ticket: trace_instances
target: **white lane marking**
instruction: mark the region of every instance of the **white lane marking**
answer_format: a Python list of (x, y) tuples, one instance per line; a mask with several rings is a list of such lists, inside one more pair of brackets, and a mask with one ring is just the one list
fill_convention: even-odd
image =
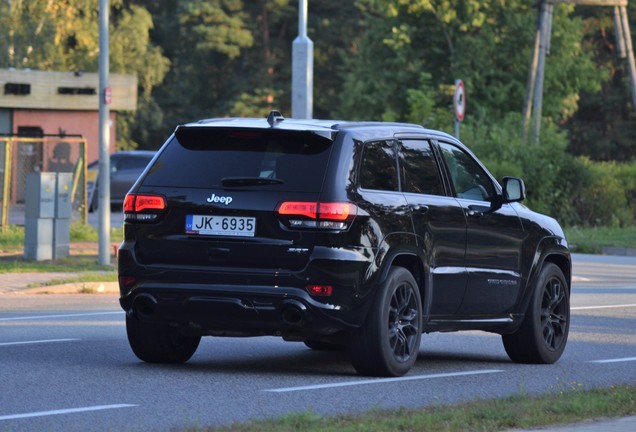
[(590, 363), (600, 363), (604, 364), (608, 363), (612, 363), (627, 362), (636, 361), (636, 357), (629, 357), (627, 358), (622, 358), (612, 359), (600, 360), (590, 361)]
[(33, 344), (51, 343), (64, 342), (81, 341), (79, 340), (81, 339), (54, 339), (50, 340), (42, 340), (28, 341), (10, 342), (0, 343), (0, 346), (24, 345)]
[(123, 314), (125, 311), (119, 311), (117, 312), (101, 312), (87, 313), (71, 314), (49, 315), (32, 316), (14, 317), (0, 318), (0, 321), (7, 321), (30, 320), (44, 319), (67, 318), (79, 317), (94, 316), (109, 315), (116, 314)]
[(104, 410), (135, 407), (139, 405), (127, 404), (116, 404), (112, 405), (103, 405), (57, 410), (26, 413), (10, 415), (0, 416), (0, 421), (7, 420), (22, 419), (27, 418), (48, 416), (68, 414), (86, 412)]
[(615, 305), (597, 306), (577, 307), (571, 307), (571, 310), (585, 310), (602, 309), (623, 308), (636, 307), (636, 304), (625, 304), (623, 305)]
[(377, 384), (429, 379), (466, 376), (497, 373), (504, 372), (503, 370), (483, 370), (479, 371), (474, 371), (450, 373), (401, 377), (393, 378), (388, 378), (335, 383), (294, 387), (263, 390), (262, 391), (279, 393), (321, 389), (373, 384)]

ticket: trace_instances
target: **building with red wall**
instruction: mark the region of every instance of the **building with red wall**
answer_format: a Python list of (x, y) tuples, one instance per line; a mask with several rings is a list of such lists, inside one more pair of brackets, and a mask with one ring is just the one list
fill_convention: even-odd
[[(98, 73), (37, 71), (30, 70), (0, 69), (0, 134), (27, 138), (23, 141), (17, 141), (10, 158), (11, 169), (11, 194), (13, 202), (22, 202), (24, 198), (23, 188), (26, 175), (34, 171), (70, 171), (78, 161), (80, 149), (77, 139), (65, 138), (81, 136), (86, 143), (86, 163), (97, 160), (99, 155), (99, 78)], [(137, 78), (131, 75), (109, 74), (111, 101), (109, 105), (110, 151), (115, 152), (117, 111), (136, 111), (137, 101)], [(5, 167), (5, 151), (0, 147), (0, 171)], [(58, 136), (51, 140), (50, 135)]]

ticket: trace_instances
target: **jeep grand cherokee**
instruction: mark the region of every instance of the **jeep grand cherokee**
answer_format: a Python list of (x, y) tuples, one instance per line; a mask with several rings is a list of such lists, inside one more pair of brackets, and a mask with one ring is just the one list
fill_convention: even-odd
[(264, 119), (228, 118), (205, 120), (177, 127), (125, 198), (125, 237), (118, 254), (120, 302), (126, 313), (127, 336), (133, 352), (144, 362), (183, 363), (193, 355), (202, 336), (245, 336), (276, 335), (290, 341), (301, 341), (314, 350), (348, 349), (354, 369), (365, 375), (398, 376), (408, 372), (417, 358), (422, 332), (480, 330), (501, 334), (506, 352), (515, 363), (554, 363), (562, 354), (568, 337), (571, 261), (564, 233), (555, 219), (535, 213), (519, 203), (525, 196), (523, 181), (509, 176), (499, 184), (467, 147), (448, 134), (411, 124), (285, 119), (276, 111)]

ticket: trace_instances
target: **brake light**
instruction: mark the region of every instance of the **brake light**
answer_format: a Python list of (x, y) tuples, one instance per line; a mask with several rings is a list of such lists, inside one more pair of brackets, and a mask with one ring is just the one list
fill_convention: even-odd
[(341, 202), (328, 203), (322, 202), (283, 202), (278, 209), (278, 214), (286, 219), (290, 227), (295, 228), (310, 228), (333, 229), (340, 230), (347, 229), (357, 213), (357, 206), (351, 203)]
[(123, 205), (126, 220), (148, 221), (156, 219), (161, 211), (162, 212), (167, 208), (166, 199), (160, 195), (136, 194), (127, 194), (124, 201), (124, 207)]
[(130, 276), (121, 276), (121, 274), (118, 278), (120, 287), (126, 288), (130, 288), (131, 287), (135, 284), (136, 280), (134, 277)]
[(314, 296), (331, 296), (333, 292), (333, 286), (331, 285), (309, 285), (305, 288), (308, 292), (308, 293)]
[(318, 202), (283, 202), (279, 208), (278, 213), (281, 215), (288, 215), (305, 216), (313, 219), (317, 219), (317, 214)]

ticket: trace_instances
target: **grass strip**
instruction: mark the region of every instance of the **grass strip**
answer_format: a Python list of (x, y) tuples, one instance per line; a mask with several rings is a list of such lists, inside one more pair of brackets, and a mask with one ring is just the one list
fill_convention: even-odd
[(105, 272), (114, 271), (112, 267), (108, 266), (102, 266), (98, 264), (96, 255), (76, 255), (67, 257), (52, 261), (37, 261), (27, 260), (21, 255), (0, 256), (0, 273), (18, 273), (41, 272)]
[(571, 390), (532, 397), (522, 393), (499, 399), (479, 400), (451, 406), (438, 406), (421, 409), (399, 409), (395, 411), (374, 410), (361, 415), (326, 417), (310, 412), (289, 415), (276, 419), (233, 424), (226, 427), (192, 428), (184, 430), (191, 432), (285, 432), (289, 431), (328, 432), (373, 432), (396, 431), (406, 432), (425, 431), (430, 432), (499, 431), (517, 428), (536, 428), (548, 425), (560, 425), (592, 420), (636, 415), (636, 386), (614, 386), (609, 388), (586, 390)]
[(573, 251), (581, 253), (601, 253), (603, 247), (622, 247), (636, 250), (636, 226), (634, 227), (624, 227), (620, 228), (604, 227), (585, 228), (579, 227), (571, 227), (565, 229), (566, 237)]

